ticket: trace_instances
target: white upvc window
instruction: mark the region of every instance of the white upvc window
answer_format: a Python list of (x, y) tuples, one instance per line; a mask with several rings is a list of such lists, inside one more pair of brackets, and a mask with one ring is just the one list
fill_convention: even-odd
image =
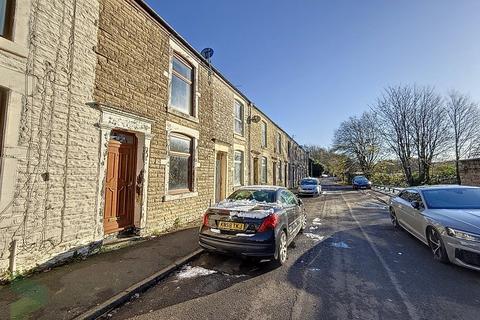
[(239, 150), (235, 150), (234, 155), (234, 185), (236, 186), (240, 186), (244, 184), (244, 152)]
[(172, 70), (170, 92), (170, 107), (190, 116), (194, 116), (193, 80), (194, 82), (194, 69), (188, 62), (176, 54), (174, 54), (172, 58)]
[(240, 135), (243, 136), (244, 134), (244, 104), (237, 100), (235, 100), (234, 105), (234, 127), (235, 133)]
[(5, 38), (12, 41), (14, 23), (15, 7), (15, 0), (0, 0), (0, 37)]
[(277, 131), (276, 138), (276, 143), (275, 152), (281, 154), (282, 150), (282, 143), (281, 134), (278, 132)]
[(261, 160), (261, 181), (264, 185), (265, 184), (267, 183), (268, 167), (267, 163), (267, 159), (266, 157), (262, 157)]
[(262, 147), (266, 148), (267, 146), (267, 123), (264, 121), (262, 121), (261, 124), (261, 139)]

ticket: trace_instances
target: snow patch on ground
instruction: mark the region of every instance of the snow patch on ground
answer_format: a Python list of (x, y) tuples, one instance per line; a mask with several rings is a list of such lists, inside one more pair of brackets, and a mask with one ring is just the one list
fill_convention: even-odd
[(347, 249), (351, 248), (347, 243), (343, 242), (334, 242), (330, 244), (332, 245), (331, 246), (338, 248), (342, 248)]
[(315, 218), (312, 223), (312, 224), (317, 225), (322, 225), (321, 221), (320, 223), (321, 219), (319, 218)]
[(304, 233), (305, 237), (306, 235), (307, 237), (317, 241), (320, 241), (324, 239), (324, 236), (322, 236), (312, 233)]
[(204, 276), (216, 273), (218, 271), (206, 269), (202, 267), (198, 267), (198, 266), (193, 267), (189, 265), (185, 265), (177, 274), (177, 278), (180, 279), (188, 279), (197, 277), (202, 276)]
[(311, 231), (317, 230), (319, 227), (317, 226), (312, 226), (308, 229)]

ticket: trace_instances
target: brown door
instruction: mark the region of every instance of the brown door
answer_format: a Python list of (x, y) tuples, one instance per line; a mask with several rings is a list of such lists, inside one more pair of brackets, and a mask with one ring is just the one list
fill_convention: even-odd
[(215, 197), (215, 202), (218, 202), (224, 199), (225, 199), (226, 179), (226, 155), (222, 152), (217, 152), (216, 157), (216, 174)]
[(259, 177), (258, 175), (259, 171), (259, 162), (258, 158), (254, 158), (253, 161), (253, 171), (254, 185), (258, 185), (259, 183)]
[(276, 185), (277, 183), (277, 163), (275, 162), (273, 162), (273, 185)]
[(105, 194), (104, 229), (105, 233), (110, 233), (124, 229), (133, 225), (135, 202), (135, 191), (136, 137), (132, 134), (114, 131), (108, 146), (107, 166)]

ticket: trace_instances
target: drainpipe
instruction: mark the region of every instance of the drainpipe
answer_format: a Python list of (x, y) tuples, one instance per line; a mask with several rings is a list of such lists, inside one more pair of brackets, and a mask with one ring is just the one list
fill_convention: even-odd
[(17, 247), (17, 240), (13, 240), (11, 244), (10, 251), (9, 272), (13, 275), (16, 269), (16, 265)]

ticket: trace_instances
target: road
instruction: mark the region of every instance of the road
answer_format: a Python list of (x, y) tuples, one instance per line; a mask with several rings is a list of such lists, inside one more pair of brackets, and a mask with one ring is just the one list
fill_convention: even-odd
[(428, 248), (404, 231), (396, 231), (391, 227), (386, 206), (371, 195), (369, 191), (353, 191), (343, 188), (327, 188), (326, 194), (318, 198), (304, 198), (308, 214), (307, 234), (299, 235), (289, 250), (289, 258), (286, 266), (273, 270), (268, 263), (255, 264), (242, 259), (204, 253), (181, 270), (125, 305), (108, 315), (114, 319), (351, 319), (480, 319), (480, 273), (434, 261)]

